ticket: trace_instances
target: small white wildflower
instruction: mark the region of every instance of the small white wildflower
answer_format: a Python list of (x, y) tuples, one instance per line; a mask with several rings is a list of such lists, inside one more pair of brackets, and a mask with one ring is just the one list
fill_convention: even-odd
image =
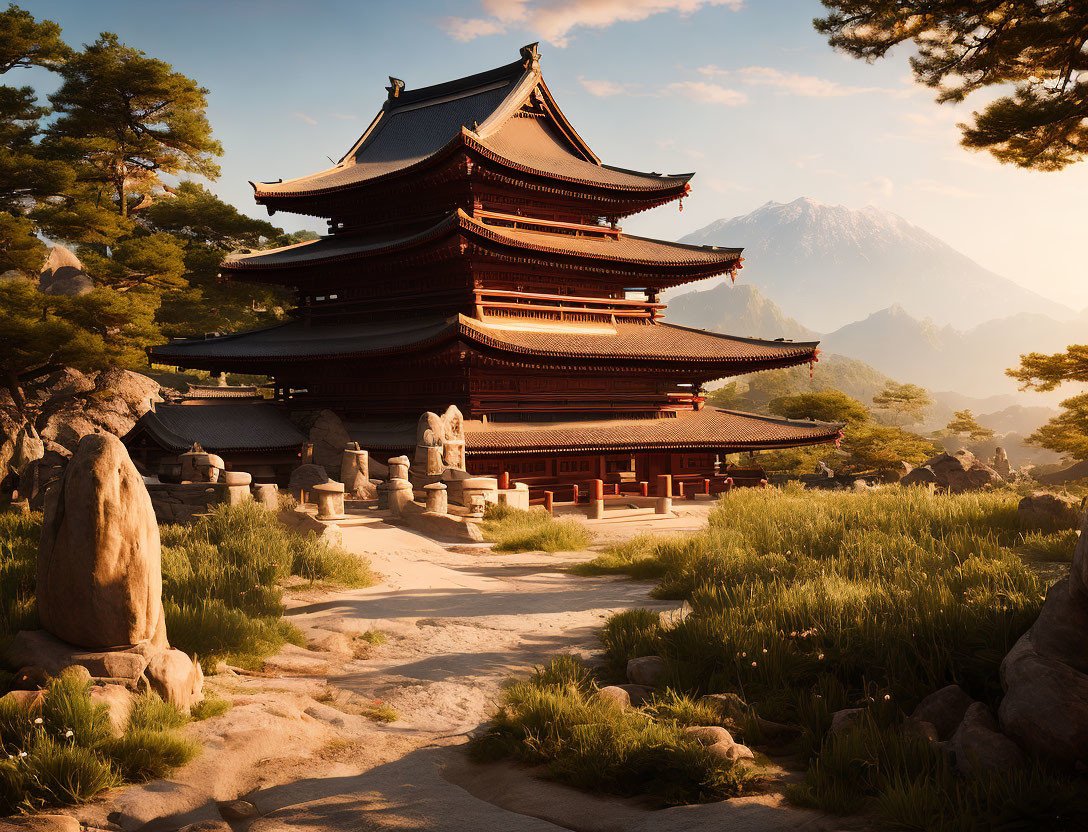
[(68, 730), (67, 730), (65, 734), (65, 738), (71, 738), (74, 736), (74, 732), (70, 729)]
[(19, 757), (22, 758), (24, 758), (28, 756), (27, 752), (23, 751), (19, 753)]
[(757, 666), (757, 662), (753, 661), (751, 664), (752, 667), (756, 667)]
[(824, 655), (823, 653), (819, 653), (817, 658), (819, 659), (817, 660), (823, 660), (825, 656)]
[(43, 724), (43, 718), (39, 717), (34, 719), (34, 721), (33, 721), (35, 725), (39, 725)]
[(768, 653), (768, 649), (767, 648), (763, 648), (762, 652), (764, 653), (762, 654), (766, 654)]
[(890, 701), (891, 697), (890, 694), (885, 694), (884, 697), (884, 701)]
[(742, 652), (741, 655), (741, 657), (745, 657), (747, 656), (746, 652)]

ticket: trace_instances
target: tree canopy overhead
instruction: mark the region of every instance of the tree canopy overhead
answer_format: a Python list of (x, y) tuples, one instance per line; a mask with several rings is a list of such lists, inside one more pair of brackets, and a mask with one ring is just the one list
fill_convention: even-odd
[(214, 138), (205, 115), (207, 90), (163, 61), (147, 57), (140, 51), (119, 42), (116, 35), (106, 32), (58, 68), (63, 84), (49, 99), (60, 116), (51, 126), (48, 134), (78, 149), (84, 163), (96, 171), (98, 177), (112, 186), (118, 212), (126, 217), (133, 209), (150, 203), (156, 188), (161, 188), (160, 174), (195, 173), (214, 180), (220, 172), (213, 158), (222, 154), (222, 147)]
[[(1088, 345), (1070, 345), (1065, 352), (1053, 354), (1031, 353), (1021, 356), (1021, 365), (1006, 371), (1007, 375), (1020, 381), (1023, 390), (1051, 391), (1066, 383), (1088, 383)], [(1040, 428), (1027, 439), (1029, 443), (1079, 459), (1088, 459), (1088, 394), (1083, 394), (1061, 401), (1062, 413)]]
[(830, 13), (813, 23), (835, 48), (870, 62), (885, 57), (894, 46), (911, 41), (918, 49), (910, 64), (918, 81), (938, 91), (938, 102), (961, 102), (973, 92), (993, 87), (1011, 87), (1011, 94), (999, 97), (974, 115), (974, 123), (961, 125), (965, 147), (987, 150), (1002, 162), (1051, 172), (1082, 160), (1088, 152), (1088, 3), (1082, 0), (821, 0)]

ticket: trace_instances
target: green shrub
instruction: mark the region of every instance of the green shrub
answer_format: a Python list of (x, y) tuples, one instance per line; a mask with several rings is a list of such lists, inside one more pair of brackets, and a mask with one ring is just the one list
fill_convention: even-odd
[(196, 745), (176, 734), (176, 730), (189, 721), (178, 709), (149, 694), (136, 700), (123, 736), (113, 737), (107, 706), (90, 700), (89, 685), (73, 673), (63, 673), (48, 684), (40, 701), (24, 704), (10, 698), (0, 700), (0, 748), (4, 754), (0, 766), (0, 814), (81, 803), (116, 785), (164, 776), (168, 771), (189, 761), (197, 751)]
[(190, 655), (198, 657), (205, 672), (212, 674), (221, 658), (248, 669), (258, 666), (261, 658), (277, 651), (286, 643), (305, 645), (305, 637), (294, 625), (278, 617), (268, 616), (255, 617), (242, 610), (229, 607), (222, 600), (215, 599), (193, 604), (179, 605), (170, 600), (164, 603), (168, 634), (172, 644)]
[(592, 534), (584, 524), (569, 519), (557, 520), (540, 508), (526, 511), (495, 504), (487, 507), (481, 529), (486, 540), (495, 544), (494, 550), (505, 552), (538, 551), (575, 551), (587, 548), (592, 540)]
[(684, 735), (680, 722), (672, 720), (655, 721), (653, 714), (637, 709), (622, 710), (597, 699), (588, 672), (571, 657), (561, 655), (528, 679), (510, 684), (489, 731), (472, 742), (471, 753), (480, 760), (508, 757), (533, 765), (545, 764), (549, 776), (572, 785), (619, 795), (647, 795), (666, 805), (719, 800), (749, 791), (756, 777), (749, 767), (724, 760), (707, 751), (701, 744)]
[(215, 695), (209, 691), (205, 691), (204, 697), (202, 701), (192, 707), (190, 716), (193, 721), (202, 721), (219, 716), (227, 712), (231, 707), (231, 703)]

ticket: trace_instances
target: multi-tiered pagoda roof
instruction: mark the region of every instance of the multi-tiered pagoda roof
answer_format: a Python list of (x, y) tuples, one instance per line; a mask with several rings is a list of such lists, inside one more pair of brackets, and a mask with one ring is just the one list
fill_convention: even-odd
[(500, 457), (542, 458), (576, 454), (702, 453), (701, 460), (725, 452), (828, 442), (838, 438), (840, 425), (782, 420), (703, 407), (703, 385), (719, 378), (815, 362), (818, 344), (730, 336), (666, 324), (660, 291), (717, 275), (734, 275), (742, 265), (741, 248), (685, 245), (626, 234), (619, 225), (623, 217), (685, 197), (692, 175), (639, 172), (603, 164), (562, 114), (541, 75), (536, 45), (524, 48), (518, 61), (491, 71), (413, 91), (391, 77), (386, 101), (365, 132), (334, 167), (294, 180), (254, 183), (255, 199), (271, 212), (287, 211), (327, 218), (329, 236), (274, 250), (237, 252), (221, 264), (224, 278), (293, 286), (299, 298), (292, 322), (260, 331), (180, 341), (151, 349), (152, 361), (176, 366), (269, 375), (283, 410), (334, 409), (374, 448), (386, 448), (397, 424), (410, 426), (421, 413), (455, 404), (464, 412), (467, 446), (481, 467), (508, 466)]

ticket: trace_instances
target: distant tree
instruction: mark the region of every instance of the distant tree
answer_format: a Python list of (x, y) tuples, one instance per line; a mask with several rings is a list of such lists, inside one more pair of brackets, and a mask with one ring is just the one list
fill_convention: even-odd
[(913, 41), (918, 51), (911, 64), (916, 80), (938, 91), (938, 102), (961, 102), (977, 90), (1015, 86), (1012, 95), (999, 96), (974, 116), (973, 125), (960, 124), (966, 148), (986, 149), (1000, 161), (1038, 170), (1055, 171), (1084, 158), (1088, 150), (1088, 6), (1080, 0), (822, 0), (830, 14), (813, 22), (818, 31), (828, 36), (831, 46), (869, 62), (884, 57), (896, 45)]
[(768, 406), (771, 413), (792, 419), (813, 419), (826, 422), (843, 422), (849, 425), (864, 424), (870, 420), (870, 412), (862, 403), (838, 391), (824, 391), (816, 393), (805, 393), (779, 398), (771, 401)]
[[(1067, 382), (1088, 383), (1088, 345), (1070, 345), (1064, 353), (1053, 354), (1031, 353), (1021, 356), (1021, 365), (1006, 371), (1009, 376), (1021, 382), (1021, 390), (1052, 391)], [(1088, 394), (1081, 394), (1060, 402), (1063, 412), (1033, 433), (1026, 441), (1031, 444), (1065, 454), (1077, 459), (1088, 459)]]
[(890, 413), (895, 424), (915, 423), (923, 420), (926, 409), (934, 404), (926, 390), (918, 385), (907, 383), (901, 384), (890, 380), (881, 392), (873, 397), (873, 403), (878, 410)]
[(842, 445), (849, 455), (847, 469), (857, 472), (891, 467), (899, 462), (907, 462), (915, 466), (939, 453), (939, 447), (932, 441), (895, 426), (868, 424), (848, 429)]
[(222, 146), (212, 138), (212, 130), (205, 116), (207, 91), (163, 61), (146, 57), (144, 53), (121, 43), (113, 33), (103, 33), (96, 41), (68, 59), (58, 70), (64, 83), (49, 99), (60, 115), (48, 130), (60, 150), (79, 154), (83, 181), (105, 183), (112, 192), (113, 208), (124, 217), (150, 203), (155, 193), (161, 190), (160, 174), (195, 173), (214, 180), (220, 171), (213, 158), (222, 154)]
[(995, 434), (994, 430), (985, 427), (979, 424), (969, 408), (962, 411), (954, 411), (954, 417), (946, 426), (946, 430), (950, 435), (969, 439), (976, 442), (992, 438)]
[(738, 383), (734, 381), (710, 392), (707, 397), (707, 405), (724, 409), (743, 410), (748, 405), (748, 401), (738, 390)]

